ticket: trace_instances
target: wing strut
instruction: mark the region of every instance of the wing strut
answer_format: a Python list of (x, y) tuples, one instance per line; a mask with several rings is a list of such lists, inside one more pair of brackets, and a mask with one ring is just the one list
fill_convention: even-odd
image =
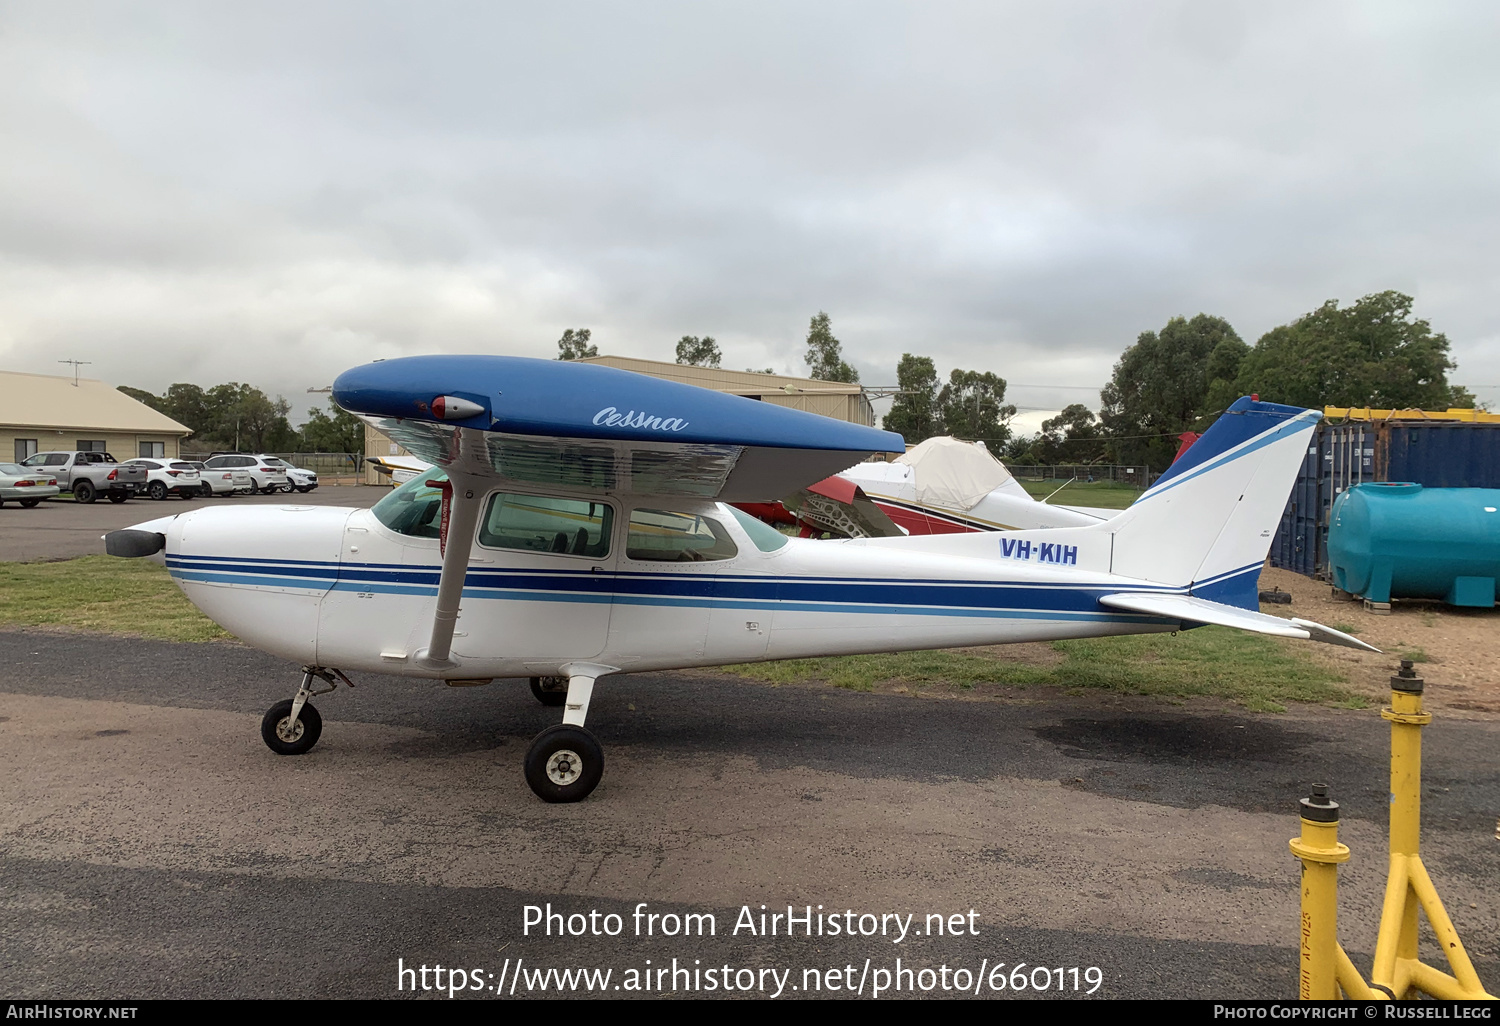
[(413, 662), (430, 669), (445, 669), (459, 666), (451, 657), (451, 648), (481, 504), (485, 493), (482, 480), (471, 475), (458, 473), (449, 468), (451, 491), (445, 498), (445, 515), (442, 527), (443, 548), (442, 563), (430, 644), (415, 654)]

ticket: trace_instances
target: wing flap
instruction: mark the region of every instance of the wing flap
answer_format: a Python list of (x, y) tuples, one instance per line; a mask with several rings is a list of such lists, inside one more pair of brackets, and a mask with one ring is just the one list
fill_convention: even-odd
[(1177, 618), (1184, 621), (1225, 626), (1275, 636), (1317, 641), (1378, 653), (1377, 649), (1343, 632), (1304, 619), (1286, 619), (1185, 595), (1127, 592), (1103, 596), (1099, 599), (1100, 605), (1135, 612)]

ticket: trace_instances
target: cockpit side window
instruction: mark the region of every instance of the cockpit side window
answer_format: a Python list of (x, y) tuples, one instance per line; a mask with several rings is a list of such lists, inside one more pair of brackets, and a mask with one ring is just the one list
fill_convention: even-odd
[(738, 554), (738, 549), (729, 533), (714, 519), (696, 514), (650, 509), (636, 509), (631, 512), (626, 555), (632, 560), (652, 562), (689, 562), (722, 560), (732, 558)]
[(598, 560), (608, 554), (614, 509), (607, 503), (582, 499), (500, 493), (492, 496), (480, 526), (479, 541), (480, 546), (587, 557)]

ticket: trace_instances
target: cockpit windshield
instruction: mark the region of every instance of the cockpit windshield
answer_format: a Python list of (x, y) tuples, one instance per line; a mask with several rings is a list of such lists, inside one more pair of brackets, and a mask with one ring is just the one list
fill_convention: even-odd
[(377, 519), (389, 529), (403, 535), (435, 539), (439, 537), (441, 512), (442, 491), (428, 482), (446, 482), (447, 477), (444, 472), (434, 469), (418, 474), (415, 478), (396, 488), (374, 505), (372, 511)]

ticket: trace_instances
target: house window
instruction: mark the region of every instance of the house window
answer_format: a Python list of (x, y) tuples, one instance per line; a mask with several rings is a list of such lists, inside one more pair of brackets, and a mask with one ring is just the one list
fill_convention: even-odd
[(143, 441), (139, 443), (139, 457), (144, 458), (165, 458), (165, 443), (158, 441)]
[(17, 438), (14, 443), (14, 452), (15, 460), (18, 464), (38, 452), (38, 439), (23, 439)]
[(107, 446), (105, 440), (90, 440), (78, 439), (76, 446), (77, 451), (89, 451), (102, 452), (106, 451)]

